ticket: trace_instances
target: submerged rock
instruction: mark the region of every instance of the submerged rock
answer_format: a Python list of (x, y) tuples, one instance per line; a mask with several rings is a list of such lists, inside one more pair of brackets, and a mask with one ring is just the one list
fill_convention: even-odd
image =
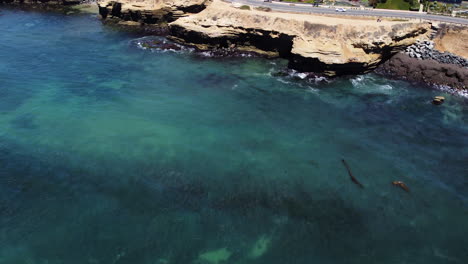
[(197, 46), (194, 46), (199, 55), (206, 57), (220, 58), (227, 57), (268, 57), (263, 54), (253, 51), (251, 51), (241, 50), (234, 47), (224, 48), (216, 48), (204, 50), (199, 49)]
[(233, 253), (225, 248), (221, 248), (221, 249), (214, 250), (205, 252), (199, 255), (198, 259), (194, 262), (200, 263), (213, 264), (217, 264), (226, 263)]
[(159, 37), (155, 36), (154, 37), (150, 36), (151, 37), (144, 37), (140, 38), (130, 41), (130, 45), (135, 46), (142, 49), (146, 49), (162, 51), (180, 51), (188, 48), (176, 43), (172, 42), (167, 39), (163, 37)]
[(155, 40), (151, 40), (153, 41), (143, 42), (141, 43), (141, 47), (146, 48), (154, 49), (171, 50), (179, 50), (183, 49), (179, 46), (173, 43), (168, 43), (161, 41)]

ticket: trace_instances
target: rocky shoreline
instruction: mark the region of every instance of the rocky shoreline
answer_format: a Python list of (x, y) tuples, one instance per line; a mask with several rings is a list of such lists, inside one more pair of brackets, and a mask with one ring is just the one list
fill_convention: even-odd
[(457, 65), (464, 68), (468, 68), (468, 60), (454, 54), (447, 52), (441, 52), (435, 49), (434, 42), (432, 41), (417, 41), (416, 43), (406, 48), (405, 52), (409, 57), (424, 60), (433, 60), (445, 64), (450, 64)]
[(413, 58), (404, 53), (399, 53), (383, 64), (375, 71), (378, 73), (390, 77), (407, 80), (413, 82), (418, 82), (428, 84), (435, 87), (442, 88), (451, 93), (466, 93), (468, 85), (468, 69), (459, 66), (455, 64), (451, 64), (441, 63), (432, 59), (428, 59), (422, 60), (417, 58)]
[[(407, 47), (404, 51), (397, 54), (381, 65), (379, 67), (376, 72), (388, 77), (407, 80), (413, 82), (424, 83), (449, 93), (461, 95), (468, 98), (468, 58), (455, 54), (446, 50), (442, 52), (437, 49), (441, 49), (441, 44), (446, 43), (443, 38), (454, 29), (447, 25), (441, 25), (443, 26), (434, 33), (433, 40), (419, 40), (414, 44)], [(455, 28), (455, 33), (459, 39), (467, 38), (467, 29)], [(468, 44), (462, 45), (458, 43), (457, 48), (450, 50), (464, 55)]]
[[(241, 8), (218, 0), (102, 0), (97, 3), (102, 21), (107, 24), (127, 30), (144, 32), (149, 35), (162, 35), (179, 44), (188, 46), (214, 57), (233, 56), (246, 56), (280, 57), (289, 61), (288, 65), (290, 69), (300, 72), (311, 72), (315, 74), (329, 77), (364, 73), (373, 71), (390, 77), (425, 83), (442, 87), (451, 87), (456, 91), (466, 90), (468, 86), (468, 62), (466, 58), (468, 41), (461, 43), (453, 43), (459, 37), (468, 39), (468, 29), (443, 25), (435, 25), (425, 22), (394, 21), (389, 20), (378, 23), (370, 19), (317, 16), (271, 12), (267, 10)], [(52, 0), (48, 1), (28, 0), (0, 0), (0, 3), (18, 5), (72, 6), (82, 2), (78, 0)]]

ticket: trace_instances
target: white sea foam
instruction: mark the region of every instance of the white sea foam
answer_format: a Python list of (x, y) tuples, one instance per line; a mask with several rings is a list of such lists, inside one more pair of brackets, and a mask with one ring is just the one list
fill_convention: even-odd
[(193, 49), (170, 41), (163, 37), (149, 36), (138, 38), (129, 41), (129, 45), (144, 50), (148, 50), (154, 52), (163, 52), (161, 53), (169, 52), (182, 53), (187, 52), (191, 52)]
[(309, 86), (308, 86), (306, 90), (312, 93), (316, 93), (315, 94), (319, 93), (320, 90), (316, 88)]
[(330, 82), (327, 78), (323, 76), (319, 76), (313, 73), (307, 72), (299, 72), (293, 69), (289, 69), (284, 72), (285, 74), (286, 75), (282, 78), (284, 79), (288, 79), (303, 80), (308, 82), (309, 83), (314, 83), (314, 84), (322, 82)]
[(464, 90), (453, 88), (448, 86), (440, 85), (435, 85), (434, 87), (439, 90), (445, 92), (456, 95), (466, 98), (468, 98), (468, 90), (464, 89)]
[(212, 54), (208, 51), (203, 51), (205, 52), (201, 52), (200, 55), (203, 56), (208, 57), (212, 57)]
[(283, 83), (286, 84), (291, 84), (293, 83), (282, 78), (277, 78), (278, 81)]
[(387, 94), (394, 93), (394, 88), (392, 85), (387, 83), (383, 84), (381, 80), (372, 75), (360, 75), (350, 79), (350, 81), (352, 85), (356, 90), (357, 91), (361, 93), (378, 93)]
[(308, 75), (305, 73), (298, 73), (295, 75), (301, 79), (305, 79)]

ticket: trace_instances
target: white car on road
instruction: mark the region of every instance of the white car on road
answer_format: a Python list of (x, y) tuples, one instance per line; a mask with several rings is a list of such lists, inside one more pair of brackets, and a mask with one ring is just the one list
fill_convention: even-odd
[(335, 11), (338, 12), (346, 12), (346, 9), (342, 8), (336, 8)]

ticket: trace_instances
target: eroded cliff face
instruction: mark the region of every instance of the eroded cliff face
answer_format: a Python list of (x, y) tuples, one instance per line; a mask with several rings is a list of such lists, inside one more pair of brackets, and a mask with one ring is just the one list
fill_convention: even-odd
[(368, 19), (356, 19), (270, 12), (265, 12), (258, 10), (241, 10), (219, 0), (215, 0), (206, 9), (197, 14), (181, 18), (170, 24), (171, 34), (180, 41), (196, 45), (200, 48), (225, 47), (235, 46), (241, 49), (255, 50), (278, 55), (290, 59), (290, 67), (303, 71), (321, 72), (327, 75), (336, 75), (365, 72), (373, 69), (380, 63), (402, 48), (413, 43), (419, 38), (425, 38), (430, 28), (430, 23), (394, 22), (390, 21), (378, 22)]
[(466, 89), (468, 86), (468, 69), (451, 64), (446, 64), (438, 62), (434, 60), (423, 60), (409, 57), (407, 54), (399, 53), (383, 64), (379, 67), (378, 72), (383, 74), (392, 76), (397, 78), (415, 82), (420, 82), (432, 85), (438, 85), (447, 86), (455, 89), (462, 90)]
[(435, 37), (434, 36), (435, 48), (442, 52), (449, 52), (464, 58), (468, 58), (468, 28), (466, 27), (449, 25), (445, 24), (440, 24)]
[(191, 13), (197, 13), (203, 10), (212, 0), (116, 0), (104, 0), (99, 2), (98, 0), (99, 12), (103, 19), (112, 20), (116, 22), (124, 22), (123, 24), (133, 25), (152, 24), (164, 24), (172, 21)]

